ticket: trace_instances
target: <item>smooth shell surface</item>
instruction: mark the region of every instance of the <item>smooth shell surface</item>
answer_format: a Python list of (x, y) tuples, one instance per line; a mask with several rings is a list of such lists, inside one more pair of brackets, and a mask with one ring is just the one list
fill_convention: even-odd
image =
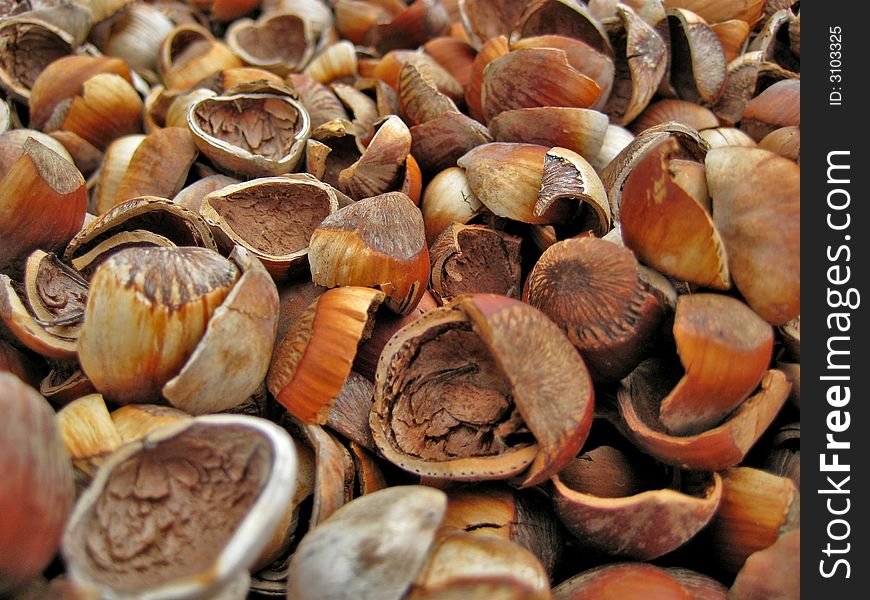
[(288, 575), (288, 597), (300, 600), (339, 600), (353, 598), (363, 600), (401, 600), (425, 561), (446, 508), (446, 496), (439, 490), (417, 486), (398, 486), (372, 493), (347, 504), (307, 535), (299, 545), (290, 563)]
[(3, 484), (0, 488), (0, 594), (9, 583), (22, 582), (37, 576), (47, 565), (58, 548), (63, 529), (74, 500), (73, 471), (51, 408), (44, 398), (12, 374), (0, 372), (0, 406), (4, 415), (3, 423), (0, 427), (0, 470), (3, 474)]

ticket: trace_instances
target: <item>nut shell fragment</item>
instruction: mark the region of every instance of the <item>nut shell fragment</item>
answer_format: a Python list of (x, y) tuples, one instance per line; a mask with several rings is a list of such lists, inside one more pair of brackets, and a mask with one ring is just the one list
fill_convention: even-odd
[(0, 467), (4, 475), (4, 482), (0, 489), (0, 510), (3, 516), (0, 520), (0, 590), (38, 576), (48, 564), (58, 549), (60, 538), (74, 500), (73, 473), (53, 411), (44, 398), (12, 374), (0, 371), (0, 405), (5, 416), (0, 427)]
[(305, 143), (311, 132), (311, 123), (307, 112), (301, 104), (289, 97), (271, 93), (242, 93), (230, 95), (205, 98), (195, 103), (188, 112), (188, 125), (198, 148), (221, 168), (232, 174), (244, 175), (249, 178), (279, 175), (293, 171), (302, 159)]
[(639, 265), (630, 251), (596, 238), (581, 238), (559, 241), (545, 251), (530, 273), (525, 284), (524, 297), (531, 305), (541, 310), (566, 332), (568, 338), (581, 354), (596, 379), (610, 381), (621, 379), (636, 366), (648, 351), (665, 313), (663, 305), (641, 279)]
[(371, 331), (373, 314), (384, 298), (384, 294), (372, 289), (348, 286), (328, 290), (315, 299), (289, 330), (276, 348), (266, 380), (270, 391), (279, 403), (283, 404), (292, 415), (303, 423), (326, 424), (332, 406), (340, 395), (350, 372), (359, 342)]
[(304, 538), (291, 559), (288, 575), (288, 597), (300, 599), (337, 600), (350, 596), (365, 600), (402, 600), (425, 562), (446, 508), (446, 496), (439, 490), (418, 486), (397, 486), (363, 496), (341, 508)]
[[(192, 415), (223, 411), (240, 405), (258, 389), (266, 375), (273, 348), (278, 316), (278, 294), (274, 282), (258, 259), (242, 247), (236, 246), (230, 255), (230, 260), (239, 268), (241, 275), (223, 302), (212, 314), (205, 331), (196, 348), (179, 373), (165, 384), (161, 394), (174, 406)], [(215, 377), (213, 371), (216, 365), (220, 365), (220, 377)]]
[(386, 295), (386, 305), (400, 315), (410, 312), (424, 293), (429, 276), (429, 258), (421, 212), (406, 196), (398, 191), (365, 199), (345, 207), (326, 218), (312, 235), (309, 250), (309, 259), (313, 282), (330, 288), (341, 285), (367, 286), (379, 289)]
[(782, 325), (800, 314), (800, 167), (792, 161), (762, 149), (731, 147), (711, 150), (706, 159), (706, 172), (713, 204), (713, 219), (728, 252), (729, 267), (735, 284), (750, 306), (760, 315), (774, 325)]
[(207, 324), (238, 278), (238, 268), (215, 252), (197, 248), (137, 248), (122, 250), (105, 261), (94, 273), (83, 325), (78, 340), (78, 352), (83, 369), (98, 390), (111, 400), (119, 403), (152, 402), (159, 399), (163, 385), (179, 372), (196, 347), (205, 332)]
[(0, 270), (20, 269), (20, 263), (36, 248), (48, 251), (58, 250), (72, 238), (83, 224), (87, 205), (87, 192), (83, 177), (73, 164), (35, 139), (31, 138), (24, 142), (23, 152), (0, 182)]
[(462, 293), (493, 293), (517, 298), (520, 294), (520, 245), (521, 239), (480, 225), (463, 225), (454, 223), (445, 230), (433, 244), (429, 254), (432, 265), (431, 289), (443, 303)]
[(154, 597), (192, 598), (212, 597), (244, 575), (287, 511), (295, 486), (296, 457), (289, 435), (272, 423), (251, 417), (222, 415), (183, 420), (156, 430), (142, 440), (127, 445), (111, 457), (77, 505), (64, 538), (63, 551), (70, 579), (80, 584), (98, 586), (105, 595), (118, 596), (147, 593)]
[(481, 97), (484, 116), (489, 120), (507, 110), (535, 107), (556, 106), (583, 108), (591, 106), (599, 97), (601, 90), (597, 83), (570, 65), (564, 51), (552, 48), (526, 48), (512, 51), (492, 61), (484, 70)]
[(671, 433), (682, 435), (697, 433), (717, 424), (749, 395), (762, 379), (771, 360), (773, 347), (773, 330), (766, 322), (738, 300), (721, 295), (709, 294), (697, 294), (678, 297), (675, 315), (674, 336), (686, 374), (663, 402), (660, 411), (660, 420)]
[(677, 436), (669, 434), (659, 420), (658, 413), (660, 404), (674, 385), (674, 378), (663, 374), (669, 369), (659, 361), (653, 359), (644, 362), (622, 382), (618, 391), (619, 410), (626, 434), (638, 447), (665, 463), (691, 470), (718, 471), (739, 464), (773, 421), (788, 398), (790, 386), (783, 372), (771, 370), (766, 373), (757, 392), (741, 404), (722, 424), (695, 435)]
[[(502, 296), (477, 294), (458, 298), (449, 305), (428, 312), (398, 332), (385, 347), (378, 366), (371, 424), (375, 443), (387, 458), (404, 469), (431, 477), (459, 480), (503, 479), (518, 476), (524, 486), (533, 485), (551, 475), (575, 455), (591, 426), (592, 387), (585, 365), (556, 326), (536, 309)], [(529, 356), (521, 348), (538, 348), (534, 356)]]
[(209, 194), (204, 198), (201, 212), (209, 225), (220, 230), (231, 244), (238, 244), (246, 248), (262, 261), (275, 279), (285, 279), (303, 269), (311, 235), (324, 218), (338, 210), (338, 198), (333, 188), (307, 175), (292, 174), (280, 177), (259, 178), (248, 182), (229, 185)]

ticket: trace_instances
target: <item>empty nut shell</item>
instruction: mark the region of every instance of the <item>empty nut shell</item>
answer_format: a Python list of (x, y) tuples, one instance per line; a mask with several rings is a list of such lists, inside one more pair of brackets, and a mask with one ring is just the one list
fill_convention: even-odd
[[(558, 471), (580, 448), (591, 424), (593, 391), (586, 368), (561, 331), (543, 313), (523, 303), (498, 295), (476, 294), (458, 298), (447, 306), (427, 312), (395, 334), (381, 355), (375, 382), (375, 402), (370, 421), (375, 442), (386, 458), (405, 469), (429, 477), (458, 480), (470, 480), (519, 478), (524, 486), (533, 485)], [(526, 348), (538, 349), (532, 356), (525, 352)]]

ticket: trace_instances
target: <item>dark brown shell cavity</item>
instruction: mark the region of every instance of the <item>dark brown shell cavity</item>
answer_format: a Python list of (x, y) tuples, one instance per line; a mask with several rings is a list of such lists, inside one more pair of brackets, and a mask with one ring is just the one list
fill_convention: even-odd
[(307, 249), (312, 233), (330, 212), (330, 199), (326, 190), (312, 185), (285, 185), (280, 182), (243, 187), (230, 194), (224, 194), (210, 197), (209, 203), (236, 235), (258, 251), (275, 256), (289, 255)]
[(236, 527), (254, 503), (269, 474), (273, 450), (261, 434), (243, 427), (229, 428), (216, 435), (212, 427), (193, 426), (182, 434), (135, 454), (114, 469), (88, 520), (84, 522), (74, 550), (87, 560), (86, 567), (93, 579), (130, 592), (146, 589), (152, 584), (156, 572), (165, 580), (205, 571), (233, 534)]
[(391, 443), (408, 455), (431, 461), (445, 461), (460, 458), (497, 455), (509, 449), (527, 445), (532, 441), (513, 402), (510, 383), (480, 338), (466, 321), (454, 321), (430, 328), (411, 343), (406, 343), (392, 360), (397, 372), (389, 395), (397, 398), (395, 404), (386, 407), (385, 422), (390, 424)]

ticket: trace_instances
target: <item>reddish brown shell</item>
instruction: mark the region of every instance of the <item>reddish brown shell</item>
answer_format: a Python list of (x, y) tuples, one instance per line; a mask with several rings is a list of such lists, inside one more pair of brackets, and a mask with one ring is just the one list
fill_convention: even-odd
[(691, 494), (672, 489), (647, 490), (633, 495), (615, 498), (601, 497), (573, 489), (557, 476), (552, 479), (554, 487), (554, 505), (559, 518), (583, 545), (610, 554), (642, 560), (651, 560), (680, 547), (707, 525), (719, 506), (722, 490), (721, 477), (715, 473), (702, 477)]
[(698, 434), (686, 436), (675, 436), (668, 434), (658, 418), (659, 404), (673, 386), (662, 373), (664, 369), (658, 361), (650, 360), (643, 363), (622, 382), (618, 391), (619, 409), (625, 431), (638, 447), (665, 463), (687, 469), (717, 471), (738, 464), (773, 421), (786, 401), (791, 387), (783, 373), (775, 370), (769, 370), (762, 380), (759, 391), (744, 402), (720, 425)]
[(671, 433), (686, 435), (699, 432), (716, 425), (751, 393), (762, 379), (771, 360), (773, 347), (773, 328), (739, 300), (718, 294), (695, 294), (678, 297), (675, 314), (674, 333), (678, 353), (686, 371), (685, 375), (662, 403), (660, 410), (660, 420)]
[(778, 476), (750, 467), (736, 467), (723, 473), (723, 494), (719, 511), (703, 535), (704, 541), (710, 545), (719, 566), (731, 573), (737, 573), (752, 554), (770, 547), (783, 535), (800, 528), (800, 492), (790, 479)]
[(338, 210), (338, 199), (336, 190), (306, 174), (293, 174), (281, 177), (259, 178), (252, 181), (226, 186), (207, 195), (203, 201), (201, 213), (211, 227), (223, 235), (223, 246), (238, 244), (246, 248), (261, 260), (274, 278), (285, 279), (304, 270), (311, 235), (324, 218)]
[(342, 287), (326, 291), (312, 302), (287, 333), (276, 348), (266, 380), (270, 392), (296, 418), (305, 423), (326, 423), (330, 408), (339, 395), (351, 370), (357, 347), (372, 327), (371, 319), (375, 310), (384, 298), (382, 293), (368, 288), (354, 287)]
[(14, 274), (28, 255), (38, 248), (48, 251), (58, 251), (73, 237), (83, 224), (87, 207), (87, 190), (81, 173), (67, 160), (33, 138), (28, 138), (23, 145), (23, 151), (0, 182), (0, 271)]
[[(639, 136), (614, 162), (625, 161), (622, 185), (611, 187), (611, 203), (618, 197), (618, 203), (622, 235), (626, 246), (633, 250), (641, 261), (672, 277), (717, 289), (726, 289), (731, 286), (724, 246), (709, 211), (692, 192), (692, 188), (676, 180), (671, 165), (674, 158), (687, 158), (699, 164), (697, 156), (703, 157), (705, 146), (697, 145), (690, 151), (674, 136), (668, 135), (647, 145), (645, 140), (657, 137), (661, 131), (649, 130), (643, 136)], [(703, 169), (696, 174), (703, 181)], [(616, 164), (607, 169), (619, 169)]]
[(545, 313), (559, 325), (583, 357), (596, 379), (610, 381), (619, 380), (630, 372), (648, 351), (665, 313), (665, 307), (640, 278), (639, 265), (630, 250), (597, 238), (576, 238), (557, 242), (544, 252), (526, 279), (523, 299)]
[(460, 294), (481, 292), (498, 294), (518, 298), (521, 292), (520, 279), (521, 275), (520, 238), (484, 226), (453, 223), (436, 239), (430, 250), (432, 269), (430, 286), (433, 292), (442, 303)]
[(529, 48), (515, 50), (493, 60), (484, 70), (481, 97), (483, 112), (487, 121), (507, 110), (535, 107), (554, 106), (585, 108), (591, 106), (599, 97), (601, 90), (597, 83), (570, 65), (563, 50), (551, 48)]
[(51, 408), (43, 397), (12, 374), (0, 372), (0, 406), (4, 415), (3, 423), (0, 427), (0, 466), (4, 479), (0, 494), (0, 588), (7, 589), (6, 585), (24, 582), (39, 575), (52, 558), (60, 545), (63, 530), (74, 501), (73, 471)]
[(695, 596), (664, 569), (645, 563), (615, 563), (592, 569), (576, 575), (553, 589), (555, 600), (646, 600), (652, 598), (659, 600), (694, 600)]
[(706, 159), (707, 178), (713, 203), (713, 219), (722, 236), (729, 259), (729, 265), (735, 284), (751, 307), (772, 324), (781, 325), (800, 314), (800, 167), (794, 162), (765, 150), (754, 148), (728, 147), (711, 150)]
[(642, 112), (654, 95), (665, 74), (667, 66), (667, 44), (652, 26), (643, 21), (634, 11), (625, 6), (618, 6), (617, 11), (620, 26), (614, 36), (615, 56), (615, 78), (609, 99), (603, 110), (609, 115), (615, 125), (626, 125)]
[[(552, 475), (577, 453), (591, 426), (592, 406), (592, 383), (582, 362), (565, 337), (547, 317), (532, 307), (502, 296), (479, 294), (461, 297), (445, 307), (428, 312), (398, 332), (386, 346), (379, 362), (371, 424), (376, 444), (388, 459), (405, 469), (431, 477), (465, 480), (501, 479), (519, 475), (523, 486), (534, 485)], [(437, 377), (419, 389), (423, 395), (445, 404), (443, 409), (420, 405), (422, 428), (407, 431), (409, 438), (403, 439), (406, 426), (397, 421), (403, 413), (416, 414), (419, 410), (407, 406), (410, 392), (404, 390), (409, 377), (432, 377), (431, 368), (453, 370), (452, 377)], [(490, 442), (482, 439), (455, 455), (452, 449), (461, 440), (472, 423), (498, 435)], [(425, 441), (430, 428), (433, 433), (443, 426), (429, 420), (441, 409), (452, 415), (445, 423), (445, 443)], [(481, 399), (470, 413), (462, 408), (467, 394)], [(527, 428), (532, 437), (524, 441), (521, 432)], [(525, 348), (537, 348), (534, 356), (527, 355)], [(517, 444), (511, 436), (518, 433)]]

